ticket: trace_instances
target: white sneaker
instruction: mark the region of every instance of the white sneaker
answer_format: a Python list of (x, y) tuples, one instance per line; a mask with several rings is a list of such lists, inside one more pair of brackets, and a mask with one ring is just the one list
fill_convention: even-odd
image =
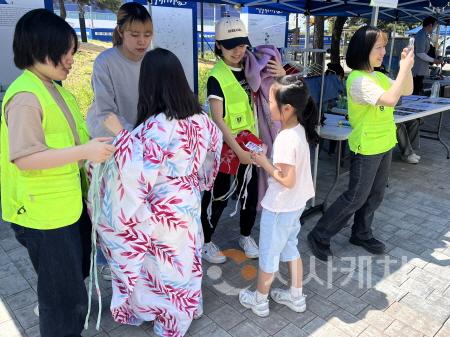
[(107, 265), (102, 265), (98, 267), (98, 271), (102, 277), (105, 281), (110, 281), (112, 280), (111, 271), (110, 267)]
[(401, 156), (401, 159), (405, 162), (411, 164), (418, 164), (419, 162), (419, 160), (415, 154), (411, 154), (407, 156)]
[(36, 316), (39, 317), (39, 304), (38, 304), (34, 307), (33, 311)]
[(258, 258), (259, 254), (259, 250), (257, 245), (253, 238), (250, 236), (241, 236), (239, 239), (239, 243), (240, 247), (244, 250), (246, 257), (251, 259)]
[(418, 160), (422, 159), (420, 158), (422, 157), (415, 153), (411, 154)]
[(285, 305), (295, 312), (304, 312), (306, 309), (306, 303), (305, 299), (306, 297), (307, 296), (303, 295), (298, 298), (293, 298), (290, 292), (290, 290), (285, 290), (277, 288), (271, 290), (270, 295), (272, 299), (276, 302), (280, 304)]
[(257, 302), (256, 297), (256, 292), (253, 292), (247, 289), (244, 289), (240, 291), (239, 296), (239, 300), (241, 304), (242, 305), (246, 308), (251, 309), (254, 314), (260, 317), (267, 317), (269, 314), (269, 302), (266, 298), (266, 300), (259, 303)]
[(226, 261), (226, 257), (222, 254), (220, 250), (213, 242), (209, 242), (209, 243), (204, 244), (203, 248), (202, 257), (204, 259), (210, 263), (215, 264), (221, 264), (225, 262)]

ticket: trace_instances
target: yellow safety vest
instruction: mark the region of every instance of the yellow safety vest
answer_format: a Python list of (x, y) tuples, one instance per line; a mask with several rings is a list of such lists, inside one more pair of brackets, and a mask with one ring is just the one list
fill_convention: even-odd
[(219, 83), (225, 98), (225, 112), (224, 121), (235, 135), (244, 130), (248, 130), (257, 136), (257, 130), (254, 113), (249, 103), (249, 98), (246, 92), (239, 83), (230, 69), (223, 60), (219, 60), (211, 71), (209, 76), (214, 77)]
[[(11, 222), (25, 227), (44, 230), (54, 229), (73, 224), (79, 219), (82, 211), (82, 191), (80, 177), (81, 173), (77, 162), (54, 168), (38, 170), (21, 170), (9, 161), (9, 145), (8, 128), (4, 118), (5, 106), (15, 94), (22, 92), (30, 92), (36, 96), (41, 106), (43, 114), (42, 125), (46, 145), (51, 149), (61, 149), (76, 146), (73, 135), (65, 115), (43, 83), (36, 75), (26, 69), (9, 87), (3, 100), (1, 122), (0, 126), (1, 191), (2, 218), (6, 221)], [(57, 89), (66, 103), (75, 120), (77, 131), (82, 144), (89, 140), (87, 129), (74, 97), (67, 90), (55, 83)]]
[(348, 139), (350, 148), (353, 152), (365, 155), (373, 155), (383, 153), (393, 148), (397, 142), (396, 137), (396, 127), (393, 114), (394, 108), (392, 107), (356, 103), (352, 98), (350, 94), (350, 89), (354, 80), (363, 76), (368, 77), (385, 90), (389, 89), (391, 85), (389, 78), (380, 72), (375, 72), (376, 78), (368, 73), (363, 71), (354, 70), (350, 74), (346, 82), (348, 102), (348, 116), (352, 131)]

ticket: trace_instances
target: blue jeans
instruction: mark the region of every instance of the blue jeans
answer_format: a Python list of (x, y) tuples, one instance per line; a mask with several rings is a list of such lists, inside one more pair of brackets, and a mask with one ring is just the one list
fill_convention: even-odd
[(87, 214), (84, 210), (81, 218), (74, 224), (61, 228), (49, 230), (39, 230), (27, 228), (15, 224), (11, 224), (17, 239), (27, 250), (33, 266), (38, 276), (37, 291), (39, 306), (39, 313), (40, 335), (44, 337), (81, 337), (85, 318), (87, 311), (87, 293), (84, 282), (89, 273), (89, 267), (91, 243), (90, 239), (91, 223)]
[(382, 202), (389, 175), (392, 156), (392, 150), (381, 154), (373, 155), (351, 154), (350, 177), (348, 190), (341, 195), (325, 212), (311, 232), (312, 236), (320, 243), (324, 245), (329, 245), (332, 237), (345, 227), (350, 218), (354, 215), (354, 222), (352, 228), (352, 237), (362, 240), (367, 240), (373, 238), (372, 229), (371, 227), (375, 211)]

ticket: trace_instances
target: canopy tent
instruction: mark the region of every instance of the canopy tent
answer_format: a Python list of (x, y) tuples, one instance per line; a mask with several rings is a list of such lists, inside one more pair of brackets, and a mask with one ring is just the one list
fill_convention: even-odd
[[(450, 26), (445, 26), (441, 25), (439, 31), (439, 35), (443, 35), (442, 36), (446, 35), (450, 35)], [(417, 33), (422, 27), (420, 24), (418, 27), (411, 29), (405, 32), (405, 34), (412, 35), (417, 34)]]
[[(227, 4), (237, 6), (258, 7), (276, 10), (291, 13), (299, 13), (307, 15), (322, 16), (346, 16), (371, 18), (373, 8), (370, 4), (370, 0), (235, 0), (210, 0), (206, 2)], [(394, 21), (417, 22), (421, 21), (427, 16), (433, 15), (438, 17), (442, 23), (450, 22), (450, 9), (445, 9), (438, 15), (434, 12), (429, 0), (399, 0), (397, 8), (380, 8), (378, 18), (383, 20)]]

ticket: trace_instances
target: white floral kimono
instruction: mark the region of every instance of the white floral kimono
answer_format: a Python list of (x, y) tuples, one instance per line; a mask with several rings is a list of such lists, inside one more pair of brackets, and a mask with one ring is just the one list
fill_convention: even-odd
[[(202, 274), (201, 251), (203, 236), (200, 218), (201, 210), (201, 191), (212, 187), (218, 169), (222, 143), (222, 134), (206, 114), (198, 114), (183, 120), (169, 120), (162, 113), (149, 119), (131, 132), (122, 130), (113, 142), (117, 149), (114, 155), (115, 165), (108, 165), (115, 168), (106, 170), (100, 187), (101, 209), (97, 231), (99, 243), (111, 267), (113, 292), (111, 306), (113, 318), (120, 323), (138, 325), (145, 321), (155, 321), (154, 329), (156, 334), (162, 336), (183, 336), (189, 327), (200, 300)], [(88, 203), (91, 208), (93, 195), (91, 186)]]

